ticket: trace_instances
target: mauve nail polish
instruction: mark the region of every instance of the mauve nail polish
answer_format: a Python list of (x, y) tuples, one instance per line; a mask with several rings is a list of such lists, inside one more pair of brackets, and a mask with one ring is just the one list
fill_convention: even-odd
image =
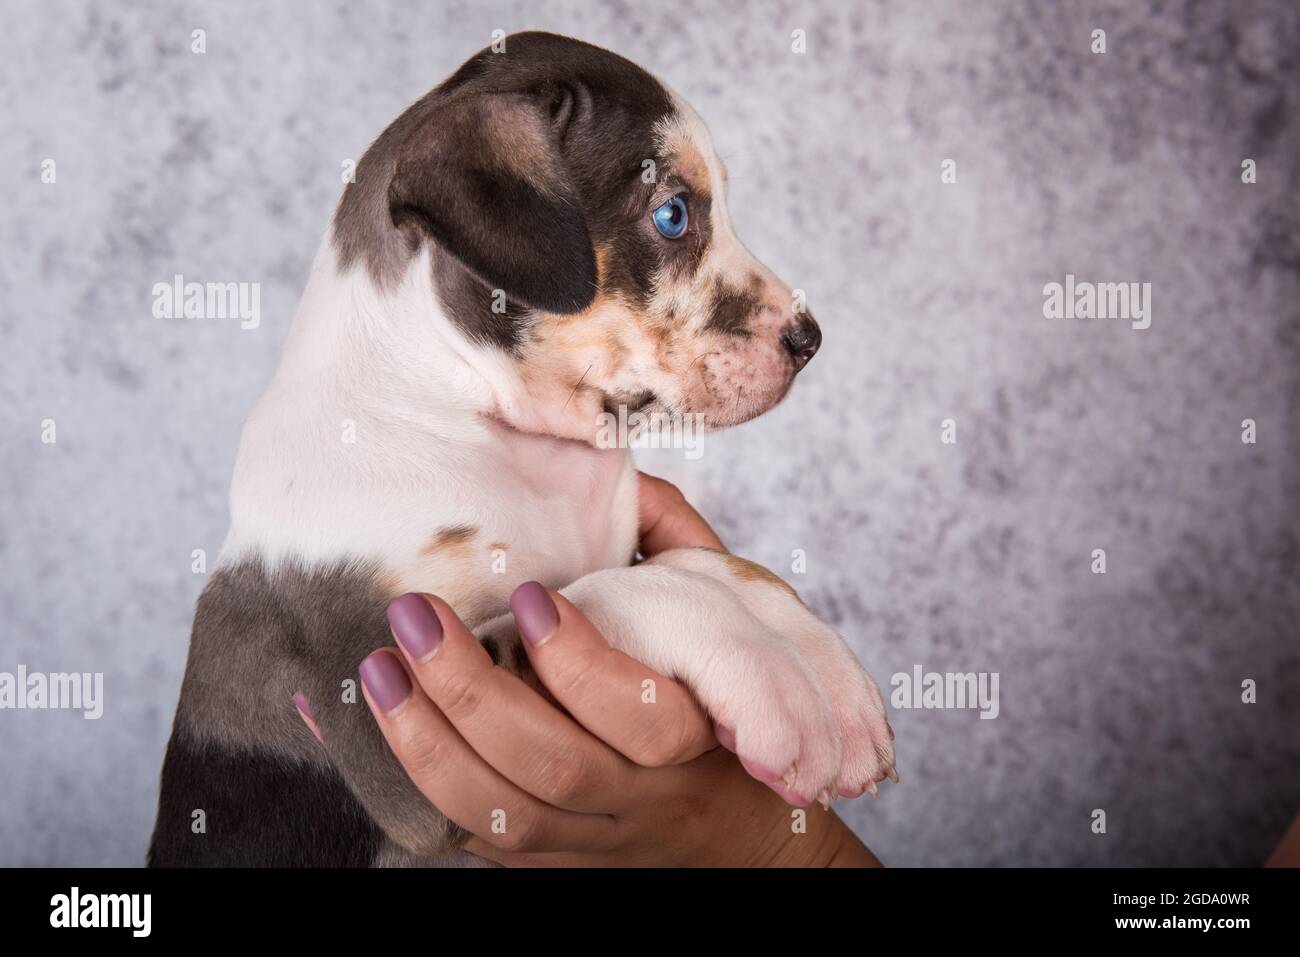
[(536, 581), (529, 581), (519, 586), (513, 593), (510, 599), (510, 605), (520, 632), (529, 645), (538, 646), (552, 636), (559, 622), (558, 612), (551, 598), (544, 587)]
[(419, 594), (409, 593), (395, 599), (388, 605), (387, 616), (393, 633), (397, 640), (410, 656), (417, 661), (424, 661), (436, 651), (443, 638), (443, 629), (433, 608), (425, 598)]
[(361, 678), (366, 689), (377, 706), (387, 715), (410, 697), (412, 687), (405, 669), (394, 655), (385, 651), (376, 651), (361, 662), (359, 669)]

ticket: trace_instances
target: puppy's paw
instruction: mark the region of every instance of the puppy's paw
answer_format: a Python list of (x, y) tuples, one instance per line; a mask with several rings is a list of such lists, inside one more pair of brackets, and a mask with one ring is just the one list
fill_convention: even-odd
[(837, 797), (856, 798), (867, 792), (876, 798), (879, 784), (886, 779), (898, 782), (892, 734), (879, 688), (835, 631), (810, 616), (809, 623), (787, 635), (778, 655), (765, 647), (759, 660), (747, 666), (755, 676), (734, 686), (739, 694), (722, 689), (701, 699), (719, 724), (719, 741), (736, 752), (749, 772), (799, 807), (817, 801), (826, 807)]
[(709, 669), (689, 683), (712, 717), (721, 743), (737, 754), (748, 773), (771, 787), (791, 804), (802, 807), (819, 800), (825, 804), (836, 794), (842, 761), (842, 736), (834, 705), (814, 670), (789, 644), (775, 640), (757, 645), (734, 644), (717, 649)]
[[(740, 601), (744, 614), (719, 613), (719, 619), (732, 624), (731, 634), (749, 634), (755, 652), (764, 654), (766, 667), (803, 672), (802, 685), (812, 684), (815, 692), (801, 692), (818, 703), (802, 705), (788, 698), (774, 703), (765, 696), (797, 694), (790, 679), (770, 679), (763, 688), (741, 686), (740, 694), (757, 700), (736, 704), (743, 714), (769, 707), (772, 726), (764, 727), (761, 719), (753, 720), (748, 745), (737, 728), (737, 742), (729, 742), (730, 726), (723, 720), (719, 740), (753, 763), (755, 748), (762, 747), (774, 757), (750, 768), (756, 777), (768, 781), (789, 753), (788, 732), (780, 729), (793, 723), (801, 729), (801, 741), (822, 719), (807, 716), (806, 712), (829, 708), (831, 730), (824, 732), (827, 744), (808, 746), (815, 759), (804, 759), (804, 774), (789, 778), (788, 769), (779, 771), (777, 784), (828, 805), (836, 796), (856, 797), (864, 793), (878, 794), (877, 785), (887, 778), (897, 781), (892, 735), (879, 689), (838, 634), (812, 613), (789, 584), (767, 569), (739, 557), (707, 549), (681, 549), (659, 554), (652, 562), (710, 578), (725, 586)], [(834, 752), (839, 754), (833, 773), (823, 781), (811, 769), (815, 762), (819, 773)], [(801, 670), (781, 662), (792, 653), (801, 661)], [(711, 594), (707, 605), (716, 610), (727, 604)], [(727, 701), (726, 691), (718, 691), (719, 700)]]
[(842, 689), (831, 692), (843, 741), (843, 758), (836, 785), (839, 796), (854, 798), (866, 793), (877, 796), (879, 783), (887, 779), (899, 783), (893, 742), (893, 731), (886, 717), (884, 703), (878, 687), (866, 672), (858, 669)]

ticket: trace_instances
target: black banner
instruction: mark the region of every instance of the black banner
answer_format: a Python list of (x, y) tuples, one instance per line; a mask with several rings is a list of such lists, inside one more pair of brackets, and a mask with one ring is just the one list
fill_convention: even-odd
[(1295, 911), (1300, 895), (1296, 870), (1061, 870), (617, 871), (160, 871), (102, 870), (2, 870), (5, 939), (76, 935), (82, 944), (152, 940), (210, 945), (218, 942), (365, 943), (400, 937), (435, 948), (477, 932), (490, 941), (511, 930), (553, 940), (560, 924), (568, 935), (608, 928), (647, 941), (664, 934), (734, 943), (775, 934), (806, 933), (818, 941), (862, 935), (863, 944), (897, 940), (926, 946), (941, 942), (1124, 941), (1185, 945), (1199, 939), (1221, 947), (1295, 934)]

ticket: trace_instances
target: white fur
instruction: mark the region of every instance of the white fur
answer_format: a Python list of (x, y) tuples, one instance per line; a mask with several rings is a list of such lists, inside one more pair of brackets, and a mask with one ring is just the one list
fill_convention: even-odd
[[(600, 627), (611, 643), (656, 669), (685, 680), (719, 723), (733, 731), (741, 755), (778, 773), (790, 789), (809, 797), (860, 793), (893, 769), (880, 695), (841, 640), (788, 592), (768, 581), (739, 580), (721, 555), (704, 551), (670, 552), (650, 564), (626, 569), (636, 542), (636, 479), (627, 450), (600, 450), (583, 441), (553, 437), (566, 410), (551, 396), (542, 408), (505, 352), (474, 346), (440, 310), (427, 245), (398, 285), (383, 292), (360, 265), (341, 271), (328, 236), (317, 256), (276, 373), (244, 428), (231, 494), (232, 525), (221, 562), (258, 557), (273, 566), (293, 560), (315, 568), (346, 561), (372, 561), (398, 591), (437, 592), (450, 601), (473, 627), (503, 612), (512, 589), (529, 578), (560, 589)], [(690, 137), (707, 157), (715, 195), (713, 269), (761, 268), (733, 236), (726, 212), (722, 171), (697, 115), (684, 103), (674, 135)], [(427, 552), (438, 529), (473, 526), (473, 542), (454, 555)], [(762, 271), (782, 296), (789, 290)]]
[[(431, 590), (439, 578), (420, 552), (439, 528), (468, 524), (478, 528), (477, 541), (509, 543), (505, 574), (493, 574), (485, 551), (476, 581), (489, 591), (466, 617), (500, 610), (513, 586), (532, 577), (556, 588), (597, 569), (625, 563), (633, 552), (636, 526), (635, 477), (627, 450), (600, 450), (579, 442), (523, 433), (495, 422), (523, 393), (507, 362), (469, 344), (435, 306), (427, 254), (422, 254), (393, 293), (380, 293), (361, 267), (340, 275), (328, 240), (319, 252), (275, 376), (244, 426), (231, 493), (232, 526), (221, 559), (233, 562), (256, 554), (273, 564), (290, 559), (314, 566), (349, 560), (369, 560), (398, 575), (405, 587)], [(355, 442), (344, 442), (346, 429), (354, 430)]]

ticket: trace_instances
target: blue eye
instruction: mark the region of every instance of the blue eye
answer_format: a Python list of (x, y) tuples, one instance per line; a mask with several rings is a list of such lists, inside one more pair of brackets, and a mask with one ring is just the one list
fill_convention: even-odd
[(681, 196), (674, 196), (653, 211), (651, 217), (659, 233), (669, 239), (678, 239), (685, 233), (688, 223), (688, 214), (686, 201)]

